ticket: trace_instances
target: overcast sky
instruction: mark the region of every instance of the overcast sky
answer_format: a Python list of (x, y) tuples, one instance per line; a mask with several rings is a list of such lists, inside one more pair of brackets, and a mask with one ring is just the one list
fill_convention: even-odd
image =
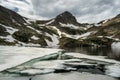
[[(29, 4), (27, 5), (25, 5), (18, 8), (21, 8), (21, 11), (20, 13), (29, 14), (34, 16), (38, 16), (42, 19), (48, 19), (53, 18), (59, 14), (65, 11), (69, 11), (70, 12), (77, 18), (78, 22), (82, 22), (95, 23), (105, 19), (111, 18), (117, 15), (118, 14), (120, 14), (120, 0), (1, 0), (1, 1), (6, 2), (4, 1), (8, 1), (8, 8), (11, 2), (12, 1), (12, 3), (16, 3), (14, 2), (20, 1), (16, 4), (20, 6), (20, 5), (24, 3), (18, 3), (21, 1), (25, 3), (26, 1), (26, 4)], [(23, 9), (24, 9), (23, 12), (22, 9)], [(27, 11), (24, 11), (25, 9)], [(16, 8), (15, 10), (17, 10)]]

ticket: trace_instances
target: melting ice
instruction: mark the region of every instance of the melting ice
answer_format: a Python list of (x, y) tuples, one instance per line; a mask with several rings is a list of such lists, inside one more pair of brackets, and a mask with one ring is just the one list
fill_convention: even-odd
[[(6, 74), (10, 74), (6, 76), (11, 76), (11, 78), (9, 79), (15, 80), (15, 75), (11, 75), (14, 74), (19, 75), (19, 76), (23, 75), (30, 76), (34, 76), (33, 79), (36, 80), (41, 77), (42, 80), (56, 80), (56, 78), (61, 77), (63, 77), (62, 80), (65, 80), (65, 78), (69, 78), (69, 80), (76, 80), (80, 78), (81, 77), (86, 80), (90, 80), (91, 79), (95, 80), (98, 78), (104, 80), (117, 80), (113, 78), (115, 77), (119, 78), (120, 76), (120, 62), (110, 59), (105, 59), (105, 57), (99, 56), (91, 56), (79, 53), (62, 53), (64, 52), (60, 49), (39, 48), (27, 47), (14, 47), (0, 46), (0, 78), (4, 80), (10, 80), (7, 78), (3, 78)], [(21, 80), (28, 80), (29, 78), (30, 77), (25, 77)], [(87, 78), (84, 76), (88, 74)], [(54, 77), (49, 77), (52, 76)], [(57, 80), (59, 80), (58, 78)], [(103, 78), (105, 79), (102, 79)]]

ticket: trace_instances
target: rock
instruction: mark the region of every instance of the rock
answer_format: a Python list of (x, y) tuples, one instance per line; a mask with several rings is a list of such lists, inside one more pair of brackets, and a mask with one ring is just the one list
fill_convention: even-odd
[(55, 69), (54, 73), (61, 73), (70, 72), (72, 70), (60, 69)]

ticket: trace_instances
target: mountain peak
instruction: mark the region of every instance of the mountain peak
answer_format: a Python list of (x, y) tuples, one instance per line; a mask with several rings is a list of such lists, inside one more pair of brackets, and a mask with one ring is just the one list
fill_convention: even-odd
[(59, 15), (64, 15), (62, 16), (66, 15), (73, 16), (72, 13), (68, 12), (70, 11), (66, 11), (62, 13)]
[(76, 18), (70, 13), (70, 12), (66, 11), (62, 13), (57, 16), (56, 15), (55, 21), (58, 22), (67, 24), (68, 23), (73, 23), (73, 24), (77, 22)]

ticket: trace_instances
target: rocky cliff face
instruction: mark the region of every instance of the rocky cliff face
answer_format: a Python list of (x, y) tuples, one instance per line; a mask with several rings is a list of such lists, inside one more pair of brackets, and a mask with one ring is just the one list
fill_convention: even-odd
[(58, 47), (62, 48), (66, 47), (70, 47), (89, 46), (109, 46), (115, 41), (120, 41), (120, 21), (120, 17), (118, 14), (117, 16), (113, 18), (108, 20), (102, 21), (100, 23), (94, 24), (82, 24), (78, 23), (76, 19), (70, 12), (66, 11), (57, 16), (53, 19), (44, 21), (40, 20), (34, 20), (28, 19), (12, 11), (1, 6), (0, 7), (0, 45), (15, 45), (28, 46), (32, 46), (51, 47)]

